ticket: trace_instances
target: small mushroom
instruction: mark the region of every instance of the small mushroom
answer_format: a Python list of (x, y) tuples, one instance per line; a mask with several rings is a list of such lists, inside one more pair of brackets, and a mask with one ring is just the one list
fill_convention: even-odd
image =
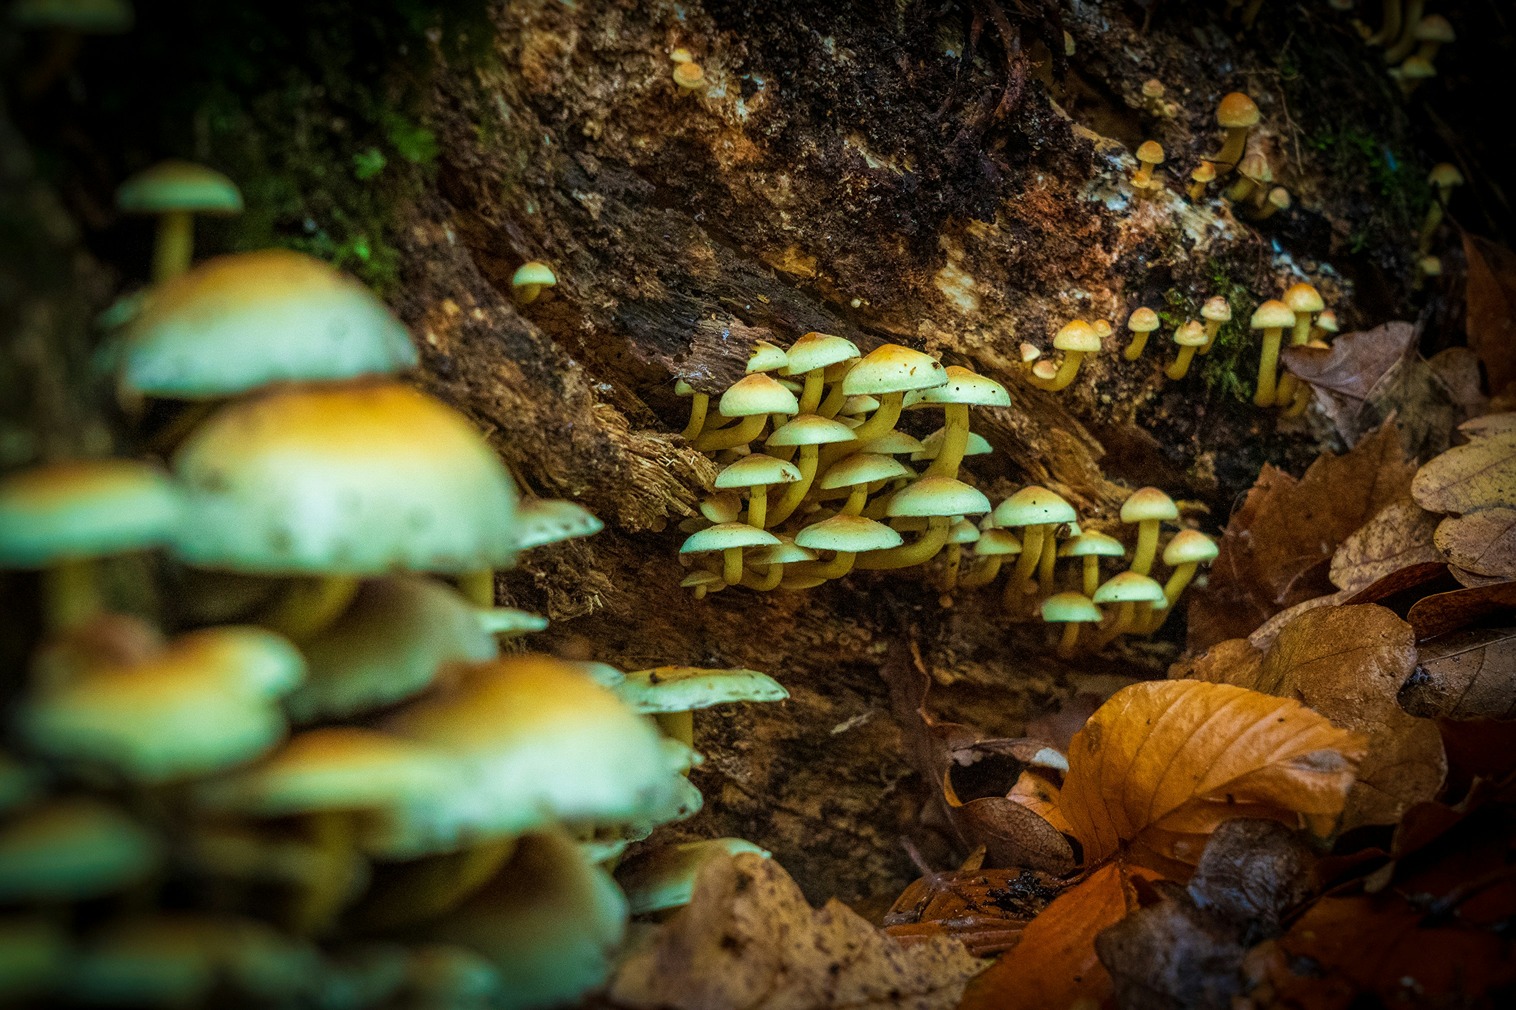
[(557, 278), (552, 269), (545, 263), (536, 260), (525, 263), (514, 272), (511, 282), (514, 297), (518, 305), (525, 306), (531, 304), (537, 300), (545, 288), (557, 286)]
[(1218, 556), (1220, 550), (1211, 538), (1197, 531), (1181, 530), (1166, 545), (1163, 555), (1164, 564), (1173, 570), (1164, 587), (1164, 594), (1167, 604), (1166, 609), (1154, 611), (1154, 618), (1149, 621), (1145, 631), (1152, 632), (1161, 627), (1168, 613), (1172, 611), (1183, 592), (1191, 582), (1200, 564), (1208, 564)]
[(1055, 348), (1065, 353), (1051, 381), (1041, 380), (1035, 365), (1031, 381), (1034, 386), (1050, 391), (1060, 391), (1068, 387), (1074, 380), (1085, 355), (1099, 353), (1101, 349), (1101, 339), (1093, 327), (1082, 319), (1075, 319), (1060, 329), (1054, 337), (1053, 343)]
[(1250, 214), (1251, 219), (1258, 221), (1266, 220), (1278, 212), (1289, 209), (1292, 203), (1289, 192), (1283, 187), (1277, 186), (1269, 189), (1261, 206)]
[(1165, 109), (1163, 100), (1165, 93), (1164, 85), (1158, 79), (1147, 79), (1140, 88), (1143, 101), (1143, 107), (1147, 114), (1154, 117), (1164, 117)]
[(1041, 612), (1043, 620), (1049, 623), (1062, 623), (1064, 627), (1056, 651), (1061, 658), (1068, 659), (1075, 655), (1081, 623), (1099, 623), (1104, 615), (1085, 594), (1073, 592), (1059, 592), (1042, 601)]
[(709, 402), (709, 395), (696, 389), (683, 379), (677, 379), (675, 386), (675, 395), (682, 397), (691, 397), (691, 409), (689, 419), (679, 436), (688, 442), (692, 442), (701, 433), (707, 417)]
[(1260, 407), (1273, 406), (1277, 388), (1277, 366), (1283, 331), (1286, 327), (1293, 327), (1295, 320), (1293, 311), (1282, 301), (1268, 299), (1251, 315), (1250, 328), (1262, 331), (1262, 340), (1258, 381), (1253, 402)]
[(1135, 153), (1139, 166), (1131, 181), (1133, 187), (1139, 197), (1162, 186), (1152, 177), (1153, 170), (1165, 160), (1165, 153), (1163, 147), (1155, 141), (1149, 140), (1141, 144)]
[(1227, 131), (1226, 139), (1220, 151), (1211, 159), (1218, 173), (1224, 175), (1234, 170), (1244, 154), (1249, 130), (1259, 122), (1260, 114), (1258, 107), (1248, 95), (1234, 91), (1224, 96), (1217, 107), (1216, 116), (1218, 125)]
[[(117, 809), (95, 799), (59, 797), (10, 816), (0, 829), (0, 901), (8, 905), (71, 902), (98, 898), (121, 892), (148, 879), (160, 866), (164, 847), (157, 834)], [(11, 950), (6, 950), (6, 976), (16, 969)]]
[(780, 543), (777, 537), (768, 532), (743, 523), (732, 522), (718, 524), (696, 533), (686, 539), (679, 550), (681, 554), (721, 552), (723, 565), (722, 577), (727, 585), (738, 585), (742, 580), (744, 568), (743, 548), (773, 546)]
[(1396, 80), (1403, 94), (1407, 97), (1413, 94), (1422, 82), (1438, 75), (1432, 63), (1417, 55), (1410, 55), (1400, 65), (1389, 70), (1390, 77)]
[(1214, 345), (1221, 326), (1232, 319), (1232, 311), (1227, 299), (1221, 296), (1214, 296), (1206, 301), (1201, 310), (1201, 317), (1206, 320), (1205, 328), (1206, 342), (1198, 352), (1203, 356), (1209, 354)]
[(915, 476), (910, 469), (890, 456), (878, 453), (860, 452), (846, 458), (831, 466), (823, 476), (820, 483), (821, 490), (828, 491), (845, 490), (849, 497), (840, 510), (841, 515), (858, 515), (862, 513), (870, 486), (878, 482)]
[(962, 556), (963, 545), (977, 542), (982, 535), (976, 526), (966, 520), (959, 520), (951, 526), (948, 533), (945, 557), (945, 567), (942, 586), (944, 590), (949, 593), (958, 587)]
[(1197, 350), (1205, 345), (1206, 337), (1203, 325), (1199, 321), (1189, 320), (1176, 330), (1172, 339), (1178, 349), (1175, 358), (1165, 370), (1165, 375), (1170, 379), (1176, 381), (1182, 380), (1187, 374), (1192, 360)]
[(1420, 44), (1415, 55), (1429, 63), (1433, 61), (1441, 46), (1456, 41), (1456, 34), (1447, 19), (1440, 15), (1434, 14), (1422, 18), (1418, 23), (1413, 34), (1414, 40)]
[(911, 406), (941, 405), (944, 412), (944, 424), (941, 450), (924, 473), (930, 476), (956, 477), (966, 452), (969, 435), (969, 409), (970, 405), (1008, 407), (1011, 403), (1010, 396), (1000, 383), (959, 366), (949, 366), (945, 369), (946, 383), (910, 393)]
[(1310, 341), (1325, 341), (1339, 333), (1339, 325), (1334, 310), (1326, 309), (1316, 316), (1310, 335)]
[(761, 434), (771, 414), (793, 415), (798, 413), (798, 402), (794, 394), (787, 390), (769, 375), (760, 372), (747, 375), (726, 390), (718, 403), (718, 411), (723, 417), (738, 419), (736, 423), (724, 428), (706, 428), (695, 442), (695, 448), (708, 452), (743, 447)]
[(1131, 313), (1126, 325), (1132, 336), (1124, 352), (1125, 360), (1134, 361), (1139, 359), (1152, 332), (1159, 328), (1160, 321), (1156, 311), (1146, 307), (1140, 307)]
[(746, 558), (745, 564), (749, 567), (742, 582), (743, 587), (762, 592), (772, 591), (780, 586), (787, 566), (817, 560), (814, 552), (794, 544), (793, 539), (780, 535), (781, 544), (759, 548)]
[(990, 501), (979, 490), (958, 480), (941, 476), (924, 476), (891, 496), (886, 504), (886, 514), (891, 518), (925, 518), (929, 527), (915, 542), (864, 554), (857, 559), (856, 567), (870, 570), (893, 569), (924, 563), (936, 555), (946, 543), (954, 518), (969, 515), (977, 515), (991, 511)]
[(192, 162), (173, 160), (160, 163), (131, 177), (116, 192), (116, 204), (120, 210), (128, 213), (157, 215), (159, 219), (153, 266), (153, 280), (159, 283), (187, 272), (192, 261), (194, 241), (193, 220), (195, 214), (230, 216), (243, 212), (243, 197), (235, 184), (223, 174)]
[(1434, 236), (1444, 217), (1453, 187), (1464, 184), (1464, 179), (1457, 167), (1445, 162), (1434, 166), (1428, 176), (1428, 183), (1434, 188), (1434, 197), (1429, 206), (1419, 234), (1418, 250), (1423, 256), (1429, 253)]
[(767, 674), (744, 668), (710, 668), (683, 666), (663, 666), (639, 671), (630, 671), (614, 691), (633, 712), (652, 716), (665, 733), (689, 747), (693, 747), (693, 713), (698, 710), (726, 704), (785, 701), (790, 695), (783, 686)]
[(719, 574), (705, 570), (697, 570), (684, 578), (680, 583), (681, 588), (689, 588), (693, 590), (694, 599), (698, 601), (702, 599), (710, 592), (718, 592), (727, 585)]
[(1131, 571), (1125, 571), (1118, 574), (1100, 586), (1091, 599), (1096, 605), (1118, 604), (1116, 615), (1111, 625), (1101, 636), (1100, 645), (1104, 645), (1120, 635), (1134, 630), (1136, 619), (1136, 607), (1138, 603), (1151, 603), (1165, 599), (1162, 586), (1146, 575)]
[(1171, 521), (1178, 518), (1177, 507), (1171, 498), (1159, 489), (1150, 486), (1139, 489), (1127, 498), (1119, 512), (1122, 523), (1138, 525), (1138, 537), (1129, 571), (1141, 575), (1147, 575), (1156, 556), (1159, 530), (1162, 521)]
[(1190, 177), (1192, 182), (1187, 192), (1188, 198), (1192, 201), (1199, 201), (1205, 195), (1208, 185), (1216, 179), (1217, 173), (1213, 162), (1203, 159), (1192, 172)]
[(683, 92), (690, 93), (705, 89), (705, 76), (702, 66), (692, 60), (687, 62), (677, 62), (672, 71), (672, 80)]
[(1106, 534), (1092, 530), (1084, 532), (1070, 540), (1059, 549), (1059, 557), (1082, 558), (1082, 594), (1091, 597), (1100, 584), (1099, 562), (1101, 557), (1124, 557), (1126, 552), (1124, 545), (1117, 539)]
[(906, 391), (922, 390), (945, 384), (949, 378), (942, 365), (928, 355), (894, 344), (884, 344), (853, 364), (842, 381), (842, 392), (848, 396), (866, 394), (878, 397), (881, 405), (854, 434), (858, 442), (866, 442), (892, 431), (899, 419)]
[(979, 539), (975, 541), (974, 552), (976, 564), (966, 575), (961, 576), (959, 583), (963, 588), (971, 588), (990, 584), (999, 574), (1004, 558), (1019, 555), (1022, 550), (1019, 540), (1008, 531), (994, 528), (982, 530)]
[[(1309, 338), (1313, 315), (1324, 310), (1324, 301), (1315, 287), (1307, 283), (1301, 282), (1293, 285), (1285, 292), (1282, 300), (1295, 315), (1290, 338), (1290, 346), (1303, 346)], [(1299, 380), (1287, 372), (1280, 377), (1275, 397), (1275, 406), (1288, 406), (1295, 400)]]
[(797, 545), (813, 551), (833, 551), (835, 556), (829, 561), (796, 565), (796, 574), (804, 578), (824, 581), (844, 576), (852, 570), (860, 553), (895, 549), (904, 543), (898, 532), (880, 522), (857, 515), (841, 514), (806, 527), (796, 534), (795, 541)]
[(746, 490), (748, 495), (747, 525), (762, 531), (768, 525), (767, 508), (768, 487), (775, 485), (801, 481), (803, 472), (793, 464), (761, 453), (753, 453), (724, 468), (716, 477), (715, 486), (718, 490)]
[(808, 332), (794, 342), (787, 352), (787, 362), (781, 374), (802, 377), (804, 384), (799, 399), (799, 414), (817, 413), (824, 395), (827, 369), (860, 358), (860, 351), (852, 342), (841, 337), (818, 332)]
[[(856, 441), (853, 432), (845, 424), (813, 414), (801, 414), (777, 429), (765, 442), (768, 447), (799, 447), (798, 478), (786, 488), (784, 494), (776, 504), (769, 519), (769, 525), (780, 525), (794, 513), (811, 489), (817, 471), (820, 447), (825, 444), (851, 443)], [(760, 526), (764, 525), (753, 522), (750, 513), (749, 524)], [(717, 488), (722, 486), (718, 475)]]
[(1042, 555), (1049, 550), (1056, 552), (1055, 531), (1059, 525), (1077, 521), (1077, 514), (1071, 505), (1051, 490), (1038, 486), (1022, 488), (993, 509), (993, 519), (998, 527), (1026, 527), (1022, 539), (1022, 550), (1016, 567), (1006, 585), (1005, 596), (1007, 607), (1013, 605), (1015, 593), (1030, 593), (1036, 589), (1030, 578), (1042, 562)]

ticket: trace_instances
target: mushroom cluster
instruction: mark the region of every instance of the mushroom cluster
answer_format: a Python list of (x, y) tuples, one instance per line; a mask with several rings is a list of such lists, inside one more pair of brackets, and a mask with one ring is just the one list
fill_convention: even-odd
[(1309, 387), (1298, 382), (1292, 374), (1279, 375), (1278, 363), (1285, 330), (1290, 330), (1289, 346), (1328, 346), (1325, 339), (1337, 330), (1335, 315), (1326, 308), (1323, 298), (1314, 286), (1301, 281), (1288, 288), (1280, 299), (1265, 300), (1253, 313), (1250, 320), (1251, 329), (1262, 332), (1259, 375), (1253, 402), (1260, 407), (1283, 407), (1285, 417), (1300, 416), (1310, 403)]
[[(568, 501), (524, 501), (498, 455), (464, 416), (395, 377), (417, 361), (408, 331), (368, 289), (313, 258), (279, 249), (227, 256), (186, 269), (188, 225), (179, 219), (159, 232), (158, 277), (121, 337), (119, 388), (173, 416), (168, 458), (45, 462), (0, 480), (0, 567), (38, 570), (46, 631), (25, 675), (12, 685), (11, 752), (0, 753), (0, 898), (8, 912), (0, 931), (0, 1003), (32, 1005), (547, 1006), (572, 1001), (607, 977), (634, 906), (665, 908), (680, 892), (666, 868), (622, 889), (609, 872), (628, 844), (700, 808), (691, 711), (719, 703), (783, 700), (784, 688), (757, 671), (666, 668), (638, 673), (502, 650), (502, 640), (543, 628), (542, 618), (496, 605), (495, 575), (527, 549), (598, 531), (599, 520)], [(152, 551), (173, 602), (163, 626), (112, 611), (100, 559)], [(216, 179), (176, 169), (139, 182), (130, 202), (147, 210), (151, 188), (166, 181), (228, 196)], [(182, 193), (150, 205), (171, 216), (208, 208)]]
[(1440, 14), (1426, 14), (1424, 0), (1383, 0), (1383, 21), (1377, 31), (1359, 22), (1358, 28), (1367, 46), (1384, 47), (1383, 60), (1389, 67), (1388, 73), (1399, 85), (1408, 98), (1423, 81), (1436, 76), (1434, 60), (1441, 47), (1456, 41), (1457, 36), (1450, 22)]
[[(965, 518), (990, 511), (984, 494), (957, 478), (964, 456), (990, 451), (987, 443), (970, 431), (970, 406), (1009, 406), (1009, 395), (999, 383), (959, 366), (943, 366), (926, 354), (888, 343), (863, 356), (852, 342), (837, 336), (811, 331), (787, 349), (760, 342), (747, 364), (747, 375), (722, 393), (712, 416), (708, 396), (681, 382), (678, 392), (692, 398), (691, 416), (682, 436), (726, 465), (715, 479), (716, 495), (701, 504), (701, 516), (686, 521), (681, 557), (710, 559), (683, 580), (698, 596), (737, 585), (760, 591), (809, 588), (859, 569), (891, 569), (924, 564), (944, 552), (955, 560), (974, 529)], [(941, 410), (943, 426), (921, 441), (895, 428), (904, 410)]]

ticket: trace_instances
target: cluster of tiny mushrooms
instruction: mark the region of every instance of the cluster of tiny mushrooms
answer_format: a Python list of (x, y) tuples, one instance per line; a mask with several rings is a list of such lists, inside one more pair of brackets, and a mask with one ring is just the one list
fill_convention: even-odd
[[(1010, 407), (1008, 391), (992, 379), (899, 345), (885, 344), (864, 355), (846, 338), (812, 331), (786, 349), (760, 341), (749, 358), (745, 376), (722, 393), (712, 414), (709, 396), (681, 381), (677, 390), (693, 402), (683, 438), (725, 464), (714, 481), (715, 492), (684, 525), (683, 559), (713, 558), (709, 567), (696, 567), (682, 582), (699, 598), (732, 586), (765, 591), (808, 589), (858, 570), (894, 570), (941, 560), (940, 584), (944, 592), (989, 585), (1005, 570), (1004, 601), (1011, 611), (1037, 610), (1045, 622), (1065, 624), (1058, 652), (1068, 658), (1078, 650), (1080, 624), (1105, 624), (1094, 634), (1096, 648), (1122, 635), (1157, 631), (1200, 565), (1216, 557), (1215, 543), (1197, 530), (1181, 530), (1168, 540), (1161, 557), (1172, 571), (1165, 586), (1152, 578), (1161, 524), (1179, 519), (1177, 504), (1155, 487), (1136, 490), (1121, 508), (1120, 520), (1136, 529), (1136, 544), (1123, 571), (1102, 580), (1100, 559), (1127, 560), (1128, 551), (1119, 538), (1081, 526), (1075, 508), (1048, 487), (1026, 486), (994, 506), (982, 492), (959, 477), (965, 457), (992, 451), (988, 443), (970, 430), (970, 407)], [(1091, 325), (1077, 320), (1059, 333), (1066, 364), (1045, 384), (1059, 390), (1071, 382), (1081, 356), (1099, 349), (1100, 341)], [(895, 427), (906, 410), (941, 410), (943, 426), (920, 440)], [(1065, 568), (1070, 587), (1059, 586), (1058, 558), (1073, 559)], [(1099, 605), (1115, 605), (1108, 619)]]
[[(151, 288), (110, 313), (124, 324), (110, 338), (120, 394), (130, 416), (172, 418), (141, 440), (159, 450), (146, 457), (41, 462), (0, 479), (0, 568), (38, 571), (43, 637), (9, 710), (9, 747), (0, 751), (1, 1004), (547, 1007), (571, 1002), (607, 978), (632, 916), (687, 903), (697, 866), (718, 853), (763, 851), (731, 837), (652, 848), (621, 865), (623, 849), (703, 805), (686, 772), (697, 763), (692, 712), (721, 703), (786, 699), (784, 687), (759, 671), (666, 667), (635, 671), (501, 648), (502, 640), (543, 629), (542, 617), (495, 605), (495, 575), (528, 549), (598, 531), (601, 522), (569, 501), (523, 501), (500, 457), (461, 413), (395, 378), (419, 360), (406, 328), (357, 281), (302, 253), (269, 249), (193, 262), (194, 214), (236, 214), (243, 198), (226, 176), (190, 162), (164, 162), (125, 182), (120, 209), (159, 218)], [(168, 625), (111, 609), (104, 572), (153, 551), (167, 574)], [(515, 279), (522, 304), (556, 282), (550, 270), (529, 264)]]

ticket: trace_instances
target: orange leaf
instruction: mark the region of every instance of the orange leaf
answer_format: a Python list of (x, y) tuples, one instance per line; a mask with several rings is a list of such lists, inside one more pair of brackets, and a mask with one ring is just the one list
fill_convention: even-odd
[(1516, 378), (1516, 254), (1487, 240), (1464, 233), (1464, 248), (1468, 265), (1466, 326), (1469, 345), (1483, 361), (1489, 377), (1491, 392), (1498, 392)]
[(1339, 815), (1366, 743), (1360, 734), (1334, 728), (1326, 719), (1296, 702), (1225, 684), (1179, 680), (1138, 683), (1115, 694), (1074, 738), (1060, 800), (1062, 812), (1082, 845), (1087, 863), (1112, 856), (1123, 843), (1139, 843), (1163, 859), (1193, 866), (1209, 833), (1226, 820), (1239, 816), (1265, 817), (1296, 825), (1316, 824)]
[(1149, 871), (1112, 862), (1099, 867), (1056, 899), (1026, 927), (1017, 946), (970, 983), (958, 1010), (1065, 1010), (1081, 998), (1102, 1002), (1112, 994), (1112, 981), (1096, 955), (1093, 941), (1100, 932), (1124, 918), (1137, 904), (1130, 877), (1154, 878)]

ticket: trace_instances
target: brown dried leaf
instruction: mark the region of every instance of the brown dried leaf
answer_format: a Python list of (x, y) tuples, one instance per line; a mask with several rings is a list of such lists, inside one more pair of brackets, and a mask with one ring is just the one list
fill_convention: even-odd
[(960, 802), (953, 787), (950, 773), (944, 773), (942, 787), (954, 825), (970, 846), (986, 846), (986, 865), (997, 867), (1021, 866), (1052, 873), (1064, 873), (1076, 866), (1072, 847), (1059, 829), (1019, 797), (986, 797)]
[(1435, 547), (1444, 554), (1449, 563), (1474, 574), (1503, 578), (1516, 577), (1516, 508), (1495, 507), (1445, 519), (1437, 526), (1434, 537)]
[(1114, 862), (1101, 865), (1073, 887), (1063, 893), (1026, 927), (1019, 944), (969, 984), (959, 1010), (1061, 1010), (1085, 999), (1101, 1004), (1112, 992), (1111, 980), (1096, 955), (1094, 943), (1099, 933), (1122, 919), (1138, 905), (1131, 878), (1151, 878), (1151, 872)]
[(1400, 693), (1405, 709), (1415, 715), (1429, 718), (1441, 716), (1462, 719), (1485, 718), (1507, 719), (1516, 718), (1516, 627), (1468, 629), (1451, 633), (1422, 643), (1415, 674)]
[(1416, 337), (1415, 327), (1409, 322), (1394, 321), (1369, 330), (1349, 333), (1336, 338), (1328, 350), (1289, 346), (1282, 350), (1281, 359), (1291, 373), (1313, 386), (1341, 398), (1349, 415), (1356, 415), (1372, 389), (1392, 367), (1412, 352)]
[(1243, 637), (1219, 642), (1203, 653), (1190, 656), (1172, 665), (1168, 672), (1169, 679), (1190, 679), (1216, 683), (1227, 683), (1243, 686), (1255, 685), (1263, 653)]
[(1417, 473), (1411, 487), (1412, 496), (1421, 507), (1434, 512), (1464, 514), (1487, 508), (1509, 506), (1516, 501), (1516, 430), (1477, 434), (1468, 444), (1453, 447), (1425, 464)]
[(1146, 850), (1160, 862), (1194, 865), (1208, 836), (1222, 822), (1240, 816), (1268, 818), (1295, 825), (1337, 818), (1366, 745), (1361, 735), (1333, 727), (1326, 719), (1296, 702), (1229, 685), (1185, 680), (1138, 683), (1115, 694), (1074, 738), (1060, 801), (1061, 810), (1083, 847), (1084, 858), (1091, 863), (1111, 857), (1124, 842)]
[(1492, 391), (1499, 391), (1516, 379), (1516, 252), (1479, 237), (1464, 232), (1464, 249), (1468, 265), (1466, 329), (1469, 345), (1484, 363)]
[(1404, 497), (1415, 467), (1405, 459), (1396, 430), (1387, 424), (1342, 456), (1322, 455), (1299, 480), (1267, 465), (1226, 528), (1206, 591), (1196, 594), (1189, 608), (1189, 646), (1200, 650), (1224, 639), (1245, 637), (1272, 615), (1306, 600), (1330, 594), (1329, 561), (1338, 546), (1385, 507)]
[(1430, 639), (1468, 626), (1492, 615), (1507, 614), (1516, 608), (1516, 581), (1503, 581), (1486, 586), (1458, 590), (1425, 597), (1412, 606), (1406, 618), (1414, 630), (1418, 640)]
[(1124, 1010), (1168, 1010), (1177, 1006), (1192, 1010), (1229, 1010), (1242, 988), (1241, 967), (1245, 951), (1235, 929), (1177, 895), (1150, 907), (1138, 909), (1097, 936), (1094, 946), (1102, 965), (1110, 975), (1117, 1005)]
[(1471, 416), (1485, 410), (1489, 399), (1484, 395), (1479, 356), (1467, 347), (1449, 347), (1432, 356), (1427, 363), (1449, 393), (1453, 403), (1465, 413)]
[(1332, 556), (1330, 578), (1333, 584), (1345, 591), (1356, 592), (1400, 570), (1417, 564), (1437, 562), (1441, 559), (1431, 542), (1438, 517), (1422, 509), (1407, 496), (1384, 508), (1343, 542)]
[(1212, 911), (1234, 925), (1254, 931), (1263, 928), (1274, 930), (1289, 911), (1311, 896), (1313, 889), (1312, 871), (1316, 858), (1301, 834), (1274, 821), (1238, 819), (1223, 824), (1210, 839), (1186, 890), (1199, 907)]
[(610, 985), (609, 998), (621, 1006), (675, 1010), (775, 1010), (782, 1008), (897, 1007), (944, 1010), (956, 1006), (966, 981), (983, 967), (957, 941), (945, 936), (926, 937), (906, 945), (880, 931), (835, 899), (819, 910), (812, 910), (798, 887), (775, 861), (748, 853), (728, 859), (711, 860), (699, 873), (691, 903), (660, 927), (650, 943), (627, 956)]

